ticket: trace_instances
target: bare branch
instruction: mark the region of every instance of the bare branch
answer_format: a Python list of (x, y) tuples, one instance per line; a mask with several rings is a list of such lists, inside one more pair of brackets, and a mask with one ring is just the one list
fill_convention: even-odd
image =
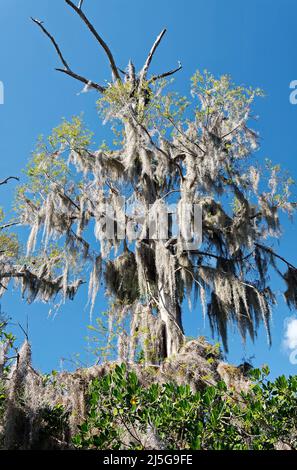
[(45, 35), (49, 38), (53, 45), (61, 61), (65, 68), (64, 69), (56, 68), (57, 71), (64, 73), (98, 91), (102, 94), (105, 90), (105, 88), (94, 82), (72, 71), (68, 63), (64, 57), (59, 46), (58, 45), (55, 39), (48, 31), (43, 25), (43, 22), (37, 19), (31, 18), (34, 23), (38, 25)]
[(154, 82), (160, 79), (165, 78), (174, 74), (182, 69), (182, 65), (180, 62), (177, 68), (167, 72), (154, 76), (148, 81), (149, 84)]
[(20, 225), (20, 222), (10, 222), (12, 223), (8, 223), (4, 225), (0, 226), (0, 231), (5, 230), (3, 229), (9, 228), (13, 226)]
[(185, 253), (189, 251), (191, 251), (191, 254), (195, 254), (196, 255), (209, 257), (217, 259), (220, 259), (221, 257), (212, 253), (202, 251), (198, 250), (183, 250)]
[(229, 132), (220, 137), (220, 139), (223, 139), (234, 133), (242, 124), (242, 122), (240, 122), (236, 127)]
[(142, 69), (140, 74), (141, 80), (142, 81), (146, 79), (147, 73), (149, 68), (155, 52), (161, 41), (166, 32), (166, 29), (163, 29), (157, 38), (151, 49), (144, 65)]
[(24, 329), (20, 322), (17, 323), (19, 327), (25, 336), (25, 337), (28, 342), (29, 337), (28, 339), (28, 317), (27, 319), (27, 331)]
[(128, 75), (123, 69), (122, 69), (118, 67), (119, 72), (121, 72), (127, 79)]
[(8, 177), (2, 181), (1, 180), (0, 185), (3, 185), (8, 183), (8, 181), (13, 180), (19, 181), (19, 178), (18, 177), (10, 176)]
[(86, 77), (81, 76), (70, 70), (60, 69), (61, 68), (56, 68), (55, 70), (70, 76), (71, 77), (89, 86), (90, 87), (95, 89), (101, 93), (105, 93), (103, 92), (107, 89), (92, 81), (85, 78)]
[(35, 19), (31, 17), (32, 21), (40, 27), (40, 28), (44, 33), (50, 40), (54, 46), (57, 53), (61, 61), (65, 68), (65, 69), (70, 70), (70, 68), (61, 51), (55, 39), (48, 31), (43, 25), (43, 22), (37, 19)]
[(271, 248), (261, 244), (257, 243), (255, 243), (255, 247), (256, 246), (260, 249), (269, 253), (273, 256), (282, 261), (289, 267), (295, 270), (296, 272), (297, 268), (294, 265), (289, 262), (283, 257), (279, 255)]
[(83, 3), (84, 0), (80, 0), (78, 5), (78, 9), (80, 9), (81, 10)]
[(94, 36), (106, 53), (108, 57), (112, 72), (114, 76), (117, 80), (121, 81), (117, 66), (116, 65), (112, 54), (108, 46), (98, 33), (94, 27), (79, 7), (78, 7), (70, 0), (65, 0), (68, 5), (73, 9), (74, 9), (86, 25), (90, 31)]

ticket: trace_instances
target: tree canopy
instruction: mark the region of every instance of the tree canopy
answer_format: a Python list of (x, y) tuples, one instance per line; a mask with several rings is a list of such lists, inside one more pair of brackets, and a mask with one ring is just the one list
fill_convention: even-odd
[[(89, 299), (92, 310), (102, 281), (106, 293), (114, 300), (115, 310), (110, 316), (110, 329), (114, 318), (130, 318), (130, 327), (119, 334), (119, 354), (122, 359), (133, 359), (138, 343), (145, 349), (147, 362), (156, 361), (176, 353), (184, 341), (182, 322), (182, 304), (185, 299), (199, 300), (203, 314), (208, 316), (212, 330), (218, 332), (227, 350), (227, 330), (230, 323), (236, 324), (243, 339), (249, 334), (253, 340), (260, 322), (264, 322), (269, 342), (271, 310), (276, 301), (270, 282), (269, 273), (274, 269), (283, 279), (285, 286), (284, 296), (289, 307), (297, 307), (296, 287), (297, 269), (273, 250), (273, 242), (281, 236), (280, 215), (282, 211), (291, 216), (296, 205), (290, 199), (291, 178), (277, 166), (266, 160), (261, 165), (255, 156), (260, 146), (259, 135), (253, 128), (255, 98), (262, 96), (261, 90), (238, 86), (226, 75), (216, 78), (208, 72), (198, 72), (191, 78), (190, 97), (181, 96), (172, 89), (169, 77), (181, 69), (181, 65), (171, 71), (149, 76), (150, 65), (166, 30), (162, 31), (153, 45), (141, 70), (137, 73), (131, 60), (124, 71), (119, 68), (108, 46), (79, 6), (66, 0), (71, 9), (78, 14), (107, 56), (112, 74), (111, 81), (104, 87), (78, 74), (72, 70), (55, 39), (40, 20), (32, 19), (52, 43), (62, 64), (57, 70), (83, 83), (86, 91), (95, 90), (99, 95), (97, 102), (99, 117), (113, 128), (114, 140), (110, 143), (95, 144), (91, 132), (85, 128), (80, 117), (63, 121), (47, 139), (40, 139), (26, 171), (27, 181), (19, 187), (16, 205), (19, 224), (30, 227), (26, 263), (13, 268), (6, 257), (1, 265), (0, 280), (7, 286), (10, 277), (21, 281), (23, 293), (30, 302), (37, 299), (48, 301), (60, 293), (63, 299), (72, 299), (89, 271)], [(198, 205), (202, 212), (202, 243), (197, 249), (187, 248), (185, 241), (189, 226), (191, 239), (195, 239), (195, 209)], [(168, 214), (169, 237), (150, 237), (149, 227), (164, 213)], [(113, 227), (113, 237), (108, 236), (109, 227)], [(178, 224), (178, 234), (173, 229), (173, 224)], [(174, 212), (167, 211), (173, 204)]]

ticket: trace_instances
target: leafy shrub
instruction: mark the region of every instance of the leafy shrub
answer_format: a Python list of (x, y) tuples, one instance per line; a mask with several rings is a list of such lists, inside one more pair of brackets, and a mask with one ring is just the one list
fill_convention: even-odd
[(297, 376), (286, 378), (282, 376), (272, 382), (267, 379), (270, 370), (266, 367), (261, 370), (252, 370), (251, 375), (251, 386), (248, 393), (227, 389), (225, 383), (220, 382), (215, 386), (208, 386), (203, 390), (194, 393), (187, 384), (180, 386), (173, 383), (155, 384), (145, 387), (140, 384), (134, 371), (128, 371), (123, 363), (105, 377), (93, 380), (90, 385), (88, 403), (89, 408), (87, 418), (81, 425), (78, 433), (72, 441), (77, 448), (106, 449), (146, 449), (151, 438), (157, 439), (161, 447), (168, 449), (186, 449), (243, 450), (247, 449), (264, 450), (273, 449), (277, 442), (287, 443), (293, 448), (297, 448)]

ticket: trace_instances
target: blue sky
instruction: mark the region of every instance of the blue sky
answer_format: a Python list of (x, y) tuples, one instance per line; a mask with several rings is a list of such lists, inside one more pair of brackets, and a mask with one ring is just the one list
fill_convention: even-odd
[[(184, 67), (176, 77), (175, 87), (182, 93), (188, 93), (190, 77), (196, 69), (207, 69), (215, 75), (226, 73), (231, 74), (235, 82), (262, 88), (267, 96), (256, 103), (255, 111), (260, 117), (258, 125), (261, 135), (261, 149), (257, 155), (260, 160), (268, 157), (274, 162), (280, 162), (297, 180), (297, 107), (289, 103), (289, 83), (297, 77), (296, 52), (296, 30), (297, 2), (293, 0), (223, 0), (152, 0), (148, 2), (137, 0), (111, 0), (104, 2), (97, 0), (85, 0), (85, 10), (104, 38), (110, 45), (119, 65), (124, 68), (131, 57), (140, 68), (156, 36), (164, 26), (168, 32), (154, 60), (152, 71), (159, 72), (175, 67), (179, 59)], [(47, 135), (61, 120), (84, 111), (86, 123), (95, 131), (99, 141), (105, 137), (107, 131), (98, 118), (95, 105), (96, 93), (76, 95), (82, 89), (78, 83), (54, 71), (59, 62), (49, 42), (29, 20), (30, 16), (41, 18), (55, 35), (73, 69), (103, 84), (110, 76), (106, 58), (84, 26), (62, 0), (0, 0), (0, 78), (5, 88), (5, 104), (0, 106), (0, 176), (21, 175), (21, 169), (25, 166), (39, 134)], [(32, 343), (34, 366), (44, 371), (59, 368), (60, 357), (70, 358), (72, 353), (81, 353), (83, 361), (92, 360), (85, 352), (89, 311), (85, 308), (86, 292), (82, 290), (74, 302), (70, 302), (63, 306), (55, 317), (48, 317), (49, 307), (42, 304), (28, 305), (21, 301), (18, 291), (8, 294), (1, 300), (2, 310), (24, 325), (28, 314), (30, 339)], [(285, 319), (294, 314), (287, 309), (279, 295), (279, 305), (274, 311), (272, 328), (273, 346), (268, 348), (265, 333), (261, 327), (255, 344), (242, 345), (236, 331), (230, 332), (228, 361), (240, 362), (243, 357), (255, 356), (254, 365), (269, 363), (273, 376), (281, 373), (296, 374), (297, 366), (290, 364), (287, 353), (282, 347)], [(284, 222), (284, 235), (277, 250), (297, 266), (296, 239), (296, 224)], [(208, 325), (204, 326), (199, 308), (186, 313), (185, 324), (188, 335), (210, 335)], [(6, 187), (1, 187), (1, 204), (8, 211), (15, 182)], [(101, 292), (95, 309), (98, 313), (107, 306)], [(278, 292), (282, 286), (277, 280), (273, 285)], [(21, 332), (17, 330), (20, 340)]]

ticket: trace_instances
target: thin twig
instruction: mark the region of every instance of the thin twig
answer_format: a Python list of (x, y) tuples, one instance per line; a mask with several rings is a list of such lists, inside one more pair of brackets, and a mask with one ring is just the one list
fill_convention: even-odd
[(175, 193), (179, 193), (183, 191), (180, 189), (174, 189), (169, 191), (161, 197), (160, 196), (160, 200), (162, 200), (166, 198), (172, 194)]
[(211, 257), (216, 259), (220, 259), (221, 257), (217, 255), (207, 252), (196, 250), (184, 250), (184, 252), (192, 251), (191, 252), (191, 254), (199, 255), (204, 256)]
[(1, 232), (4, 229), (9, 228), (13, 226), (20, 225), (20, 222), (12, 222), (10, 223), (5, 224), (1, 226), (0, 227)]
[[(196, 146), (204, 155), (206, 152), (199, 144), (188, 137), (185, 132), (184, 132), (178, 127), (174, 121), (170, 116), (166, 116), (166, 118), (179, 133), (191, 144), (195, 146)], [(180, 144), (194, 156), (197, 156), (181, 142), (178, 140)]]
[(22, 323), (18, 322), (18, 325), (21, 330), (24, 334), (27, 341), (28, 341), (29, 337), (28, 339), (28, 328), (27, 326), (27, 331), (25, 331), (25, 330), (21, 324)]
[(234, 129), (225, 134), (221, 137), (220, 137), (222, 140), (235, 132), (242, 124), (242, 122), (240, 122)]
[(287, 266), (293, 268), (291, 269), (297, 270), (297, 269), (294, 265), (289, 262), (284, 258), (276, 253), (270, 248), (265, 246), (258, 243), (255, 243), (255, 247), (256, 246), (261, 249), (269, 253), (280, 260), (284, 262)]
[(18, 181), (19, 181), (19, 178), (14, 176), (10, 176), (8, 177), (2, 181), (1, 180), (0, 185), (3, 185), (8, 183), (8, 181), (13, 180), (11, 179)]
[(190, 274), (194, 282), (198, 284), (201, 289), (203, 288), (202, 284), (197, 280), (192, 272), (186, 267), (182, 265), (181, 265), (174, 271), (177, 272), (183, 269), (189, 274)]

